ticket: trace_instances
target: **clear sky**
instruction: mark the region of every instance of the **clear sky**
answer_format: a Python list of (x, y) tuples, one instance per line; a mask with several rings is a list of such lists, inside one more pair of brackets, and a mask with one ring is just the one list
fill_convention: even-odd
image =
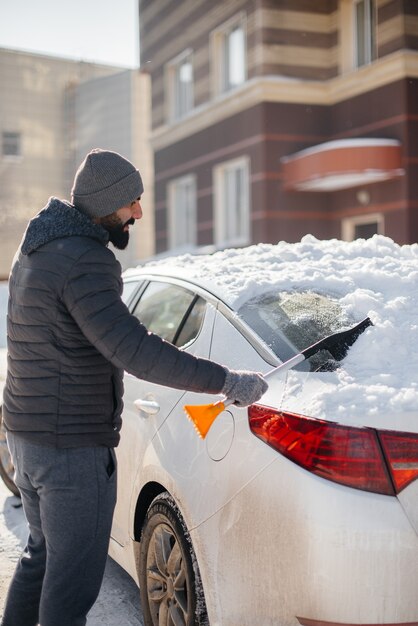
[(0, 0), (0, 47), (17, 49), (46, 54), (133, 68), (139, 66), (138, 9), (138, 0)]

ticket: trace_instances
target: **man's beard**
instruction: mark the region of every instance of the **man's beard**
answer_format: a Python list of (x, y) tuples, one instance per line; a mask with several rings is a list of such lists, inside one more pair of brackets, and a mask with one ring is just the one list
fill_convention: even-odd
[(124, 231), (125, 225), (133, 225), (135, 222), (134, 218), (130, 218), (127, 222), (123, 223), (118, 216), (114, 215), (104, 216), (100, 221), (101, 226), (109, 233), (109, 241), (118, 249), (123, 250), (127, 247), (129, 240), (129, 231)]

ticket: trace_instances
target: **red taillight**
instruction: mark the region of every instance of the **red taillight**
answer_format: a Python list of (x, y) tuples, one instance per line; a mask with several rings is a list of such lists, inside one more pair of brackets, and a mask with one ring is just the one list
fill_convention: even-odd
[(378, 431), (378, 433), (391, 473), (396, 492), (398, 493), (418, 477), (418, 436), (411, 433), (388, 431)]
[[(286, 457), (314, 474), (335, 482), (359, 489), (394, 496), (395, 490), (382, 452), (377, 433), (374, 429), (350, 427), (280, 411), (259, 405), (249, 406), (249, 424), (253, 433)], [(388, 436), (385, 440), (385, 452), (390, 445)], [(415, 454), (417, 451), (417, 443), (415, 438)]]

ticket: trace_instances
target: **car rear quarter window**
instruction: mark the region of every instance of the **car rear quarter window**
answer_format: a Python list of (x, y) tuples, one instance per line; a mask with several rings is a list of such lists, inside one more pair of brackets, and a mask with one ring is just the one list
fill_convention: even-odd
[(137, 289), (142, 283), (144, 281), (132, 280), (128, 280), (124, 281), (123, 286), (122, 299), (125, 304), (129, 303), (133, 295)]
[(198, 334), (203, 320), (206, 304), (205, 300), (201, 297), (197, 297), (188, 315), (184, 320), (184, 323), (179, 330), (177, 338), (175, 342), (178, 347), (183, 347), (190, 343)]
[(205, 301), (192, 292), (179, 286), (163, 282), (151, 281), (146, 287), (134, 309), (133, 313), (149, 331), (158, 335), (181, 348), (192, 341), (197, 335), (200, 329), (204, 314), (205, 306)]

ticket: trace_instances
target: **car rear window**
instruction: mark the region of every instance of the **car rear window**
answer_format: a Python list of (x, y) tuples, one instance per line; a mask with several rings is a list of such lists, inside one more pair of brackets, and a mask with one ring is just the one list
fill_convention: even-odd
[[(356, 321), (347, 315), (336, 297), (311, 291), (268, 292), (247, 301), (238, 311), (239, 316), (253, 329), (281, 360), (285, 361), (321, 339), (338, 331), (349, 327)], [(310, 359), (310, 369), (317, 369), (329, 361), (330, 369), (335, 369), (335, 362), (327, 351), (322, 351)]]

